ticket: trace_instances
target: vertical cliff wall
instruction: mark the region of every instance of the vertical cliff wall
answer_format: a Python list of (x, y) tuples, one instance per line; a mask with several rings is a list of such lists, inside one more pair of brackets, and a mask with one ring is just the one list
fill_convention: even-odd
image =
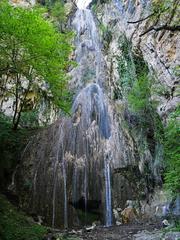
[[(112, 72), (110, 81), (116, 84), (121, 81), (118, 71), (118, 58), (122, 53), (120, 46), (120, 42), (122, 42), (122, 35), (124, 34), (129, 42), (132, 44), (132, 49), (135, 54), (140, 54), (147, 64), (152, 75), (157, 80), (154, 82), (155, 88), (159, 88), (159, 95), (157, 90), (154, 94), (158, 102), (157, 112), (165, 122), (170, 112), (174, 111), (179, 101), (179, 73), (178, 68), (180, 60), (179, 57), (180, 56), (179, 47), (180, 42), (179, 37), (179, 31), (170, 31), (163, 29), (157, 32), (155, 29), (169, 23), (169, 17), (172, 17), (171, 24), (179, 20), (178, 9), (174, 10), (173, 18), (171, 15), (171, 7), (169, 10), (163, 17), (157, 20), (155, 16), (151, 17), (154, 12), (152, 4), (152, 1), (132, 1), (114, 0), (106, 3), (96, 4), (94, 8), (100, 24), (103, 25), (112, 37), (109, 43), (106, 53), (106, 57), (109, 75), (109, 77)], [(150, 27), (155, 27), (154, 30), (149, 31)], [(160, 89), (162, 90), (160, 94)]]
[[(118, 208), (124, 208), (127, 200), (148, 201), (156, 185), (161, 184), (161, 178), (162, 146), (154, 137), (151, 125), (144, 129), (138, 116), (129, 110), (127, 100), (128, 89), (120, 81), (125, 78), (133, 82), (137, 79), (135, 59), (137, 55), (142, 61), (142, 68), (147, 62), (150, 72), (155, 72), (159, 81), (171, 90), (177, 80), (171, 69), (178, 60), (167, 60), (168, 68), (163, 60), (169, 49), (173, 49), (172, 44), (177, 41), (176, 32), (171, 42), (167, 37), (167, 32), (163, 37), (167, 49), (160, 50), (162, 42), (157, 42), (156, 36), (149, 34), (139, 39), (139, 33), (144, 26), (144, 22), (136, 26), (127, 24), (128, 19), (137, 18), (145, 14), (148, 2), (144, 1), (138, 4), (131, 1), (125, 4), (120, 1), (112, 1), (96, 6), (97, 19), (90, 9), (77, 9), (71, 21), (71, 25), (76, 33), (74, 58), (79, 65), (70, 71), (71, 78), (70, 88), (76, 92), (72, 109), (72, 117), (60, 119), (53, 125), (32, 138), (23, 153), (20, 165), (16, 170), (15, 179), (16, 190), (20, 196), (22, 207), (30, 212), (44, 216), (44, 221), (53, 226), (64, 227), (75, 225), (85, 225), (91, 223), (95, 220), (99, 220), (107, 226), (113, 224), (112, 210)], [(164, 117), (168, 113), (168, 109), (174, 109), (177, 98), (173, 95), (172, 99), (163, 98), (158, 107)], [(127, 44), (129, 60), (123, 55), (123, 43)], [(119, 65), (122, 61), (125, 65), (125, 71), (128, 75), (119, 70)], [(161, 59), (159, 54), (164, 54)]]

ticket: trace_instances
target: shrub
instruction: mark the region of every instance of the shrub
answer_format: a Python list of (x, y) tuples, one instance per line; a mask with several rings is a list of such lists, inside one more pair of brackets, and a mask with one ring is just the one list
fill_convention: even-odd
[(8, 202), (6, 198), (2, 195), (0, 195), (0, 239), (7, 240), (36, 240), (42, 240), (44, 235), (47, 233), (47, 229), (44, 227), (40, 225), (36, 224), (22, 212), (17, 211), (17, 210), (13, 205)]
[(165, 187), (174, 193), (175, 195), (180, 194), (180, 147), (179, 143), (180, 131), (180, 124), (179, 120), (180, 112), (180, 108), (178, 107), (177, 109), (171, 116), (167, 126), (165, 129), (165, 142), (164, 146), (165, 152), (165, 161), (166, 165), (165, 174)]

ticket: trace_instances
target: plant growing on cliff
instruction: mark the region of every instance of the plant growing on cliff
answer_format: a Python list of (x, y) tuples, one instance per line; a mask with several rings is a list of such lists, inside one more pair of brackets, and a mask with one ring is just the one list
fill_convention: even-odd
[[(69, 57), (72, 49), (70, 42), (72, 35), (70, 32), (60, 33), (54, 28), (51, 22), (43, 18), (43, 11), (37, 8), (31, 9), (27, 9), (11, 6), (5, 1), (1, 1), (0, 6), (0, 74), (1, 92), (14, 95), (15, 100), (14, 105), (13, 128), (17, 129), (21, 116), (21, 114), (25, 107), (28, 93), (33, 90), (38, 94), (42, 91), (42, 87), (40, 85), (44, 84), (45, 88), (44, 92), (50, 97), (55, 105), (67, 112), (69, 105), (69, 94), (67, 88), (67, 79), (66, 72), (71, 63)], [(6, 85), (9, 84), (14, 87), (8, 88)]]
[(141, 53), (136, 51), (133, 51), (132, 44), (127, 38), (124, 34), (119, 37), (119, 47), (121, 51), (121, 55), (117, 57), (118, 63), (118, 70), (120, 77), (119, 85), (124, 96), (127, 97), (127, 96), (132, 88), (135, 80), (144, 76), (148, 74), (148, 69), (147, 65), (144, 60)]
[(150, 151), (154, 156), (156, 149), (156, 145), (157, 143), (162, 144), (163, 142), (163, 126), (160, 118), (156, 111), (156, 102), (151, 98), (152, 82), (152, 78), (151, 80), (146, 72), (143, 74), (140, 70), (137, 74), (138, 78), (135, 80), (133, 85), (128, 95), (128, 104), (131, 111), (135, 113), (138, 119), (139, 125), (138, 123), (138, 128), (142, 130), (145, 134), (147, 138), (147, 142), (149, 146)]
[(119, 85), (120, 85), (121, 90), (125, 96), (126, 96), (130, 89), (131, 89), (134, 78), (136, 78), (136, 73), (135, 66), (133, 58), (132, 50), (132, 46), (128, 39), (127, 39), (125, 35), (121, 35), (119, 39), (119, 47), (122, 53), (119, 57), (118, 55), (118, 70), (120, 77)]
[(150, 101), (151, 92), (150, 94), (150, 83), (147, 75), (142, 75), (135, 81), (131, 90), (128, 96), (128, 101), (132, 109), (136, 112), (142, 113), (145, 114), (148, 112), (151, 104)]
[(165, 139), (164, 143), (165, 157), (166, 166), (165, 173), (165, 184), (166, 188), (170, 190), (175, 194), (180, 194), (180, 145), (179, 145), (180, 127), (179, 119), (180, 113), (180, 107), (177, 108), (177, 109), (171, 116), (167, 126), (165, 130)]
[(61, 32), (64, 31), (65, 31), (65, 25), (67, 21), (67, 15), (66, 17), (65, 7), (63, 1), (57, 1), (58, 0), (51, 2), (51, 3), (47, 1), (47, 7), (50, 14), (53, 17), (53, 21), (54, 23)]

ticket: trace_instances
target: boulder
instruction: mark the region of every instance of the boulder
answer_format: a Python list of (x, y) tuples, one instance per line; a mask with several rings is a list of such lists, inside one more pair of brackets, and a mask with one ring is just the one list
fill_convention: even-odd
[(129, 207), (125, 208), (121, 213), (122, 217), (122, 222), (126, 224), (129, 223), (133, 223), (131, 222), (137, 221), (137, 213), (135, 209), (131, 207)]

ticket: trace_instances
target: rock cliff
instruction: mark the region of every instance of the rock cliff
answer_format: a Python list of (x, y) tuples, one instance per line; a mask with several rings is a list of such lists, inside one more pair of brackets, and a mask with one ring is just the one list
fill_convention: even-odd
[[(153, 119), (157, 119), (165, 124), (169, 113), (176, 108), (178, 100), (178, 77), (175, 70), (179, 63), (179, 37), (178, 33), (152, 31), (139, 37), (151, 23), (149, 19), (133, 24), (128, 23), (144, 18), (149, 14), (150, 1), (123, 1), (113, 0), (106, 3), (98, 3), (93, 6), (94, 15), (90, 9), (77, 9), (70, 21), (71, 28), (77, 33), (74, 41), (75, 49), (73, 57), (79, 65), (71, 70), (70, 88), (76, 92), (72, 109), (72, 116), (68, 118), (61, 118), (53, 125), (30, 140), (22, 155), (21, 163), (16, 170), (15, 178), (16, 190), (19, 194), (21, 199), (21, 207), (44, 217), (45, 221), (52, 226), (68, 227), (74, 225), (85, 225), (97, 220), (108, 226), (113, 224), (113, 209), (125, 208), (127, 200), (131, 200), (145, 217), (146, 205), (154, 215), (157, 205), (148, 205), (153, 195), (154, 189), (162, 184), (161, 175), (162, 171), (163, 149), (159, 139), (155, 138), (154, 122), (150, 122)], [(137, 78), (137, 67), (140, 72), (144, 71), (151, 76), (153, 88), (163, 89), (163, 94), (159, 95), (154, 91), (150, 97), (158, 100), (157, 111), (152, 110), (151, 117), (148, 124), (144, 129), (140, 116), (130, 110), (128, 106), (128, 94)]]

